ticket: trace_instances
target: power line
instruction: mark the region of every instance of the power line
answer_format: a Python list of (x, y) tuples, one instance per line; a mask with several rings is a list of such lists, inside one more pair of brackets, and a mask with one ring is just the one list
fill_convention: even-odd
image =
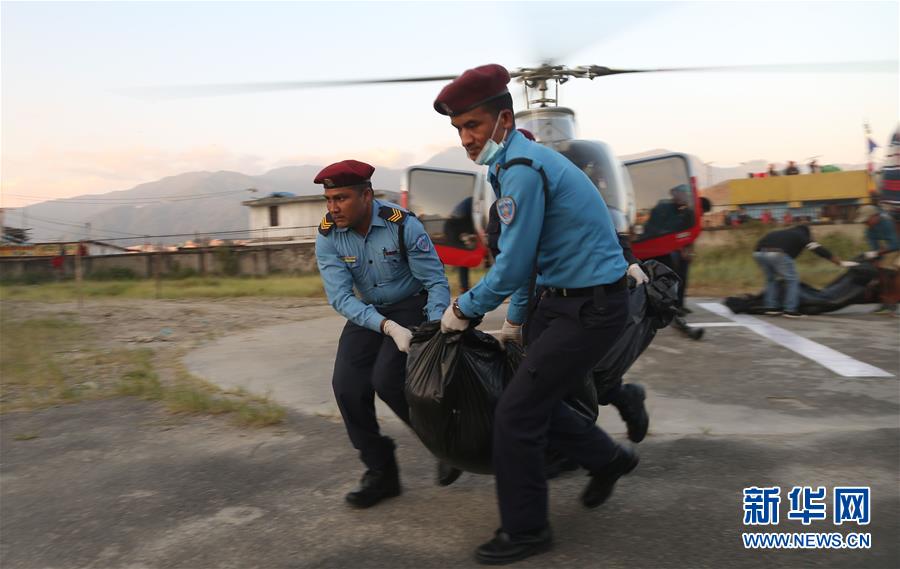
[[(84, 197), (62, 198), (50, 196), (32, 195), (5, 193), (5, 196), (13, 197), (23, 199), (43, 199), (53, 201), (62, 201), (87, 204), (104, 205), (123, 205), (143, 203), (159, 203), (185, 201), (225, 196), (247, 192), (247, 189), (242, 189), (223, 192), (219, 192), (200, 194), (179, 194), (155, 196), (145, 198), (111, 197), (96, 197), (88, 196)], [(30, 206), (19, 206), (22, 207), (32, 207)]]
[[(28, 218), (38, 220), (57, 225), (67, 226), (85, 229), (85, 224), (75, 224), (58, 220), (54, 220), (49, 218), (43, 218), (32, 214)], [(144, 235), (117, 230), (102, 228), (92, 227), (92, 230), (111, 233), (117, 233), (121, 235), (126, 235), (138, 237), (144, 237)]]

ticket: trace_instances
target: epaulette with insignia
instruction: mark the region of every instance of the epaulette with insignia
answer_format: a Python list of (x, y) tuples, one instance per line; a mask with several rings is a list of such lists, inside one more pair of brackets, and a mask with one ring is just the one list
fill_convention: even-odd
[(412, 213), (405, 210), (400, 209), (388, 206), (381, 206), (379, 209), (379, 217), (402, 226), (408, 216), (412, 215)]
[(326, 236), (331, 232), (334, 226), (334, 222), (331, 213), (326, 213), (319, 225), (318, 230), (321, 235)]

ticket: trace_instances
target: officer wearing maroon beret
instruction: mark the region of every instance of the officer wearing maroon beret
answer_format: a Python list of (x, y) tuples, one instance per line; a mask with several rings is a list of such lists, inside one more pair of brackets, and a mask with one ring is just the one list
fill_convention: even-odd
[[(588, 470), (592, 477), (580, 500), (587, 507), (597, 507), (609, 497), (618, 478), (634, 469), (639, 459), (630, 448), (617, 444), (594, 423), (565, 406), (562, 399), (577, 386), (619, 337), (627, 318), (626, 261), (608, 209), (595, 185), (575, 164), (548, 147), (530, 141), (516, 128), (511, 96), (507, 88), (510, 76), (506, 69), (496, 64), (469, 69), (443, 89), (434, 102), (435, 111), (449, 117), (470, 159), (488, 167), (488, 177), (498, 199), (495, 203), (500, 230), (494, 266), (475, 287), (458, 297), (444, 313), (441, 322), (444, 333), (464, 332), (472, 319), (497, 308), (509, 296), (510, 302), (500, 336), (505, 341), (521, 341), (524, 323), (527, 356), (504, 391), (495, 409), (492, 462), (495, 471), (501, 526), (493, 538), (476, 549), (476, 560), (488, 564), (507, 564), (547, 550), (552, 546), (544, 458), (548, 446)], [(531, 277), (535, 274), (538, 294), (532, 294)]]
[[(317, 263), (329, 302), (347, 321), (339, 341), (332, 382), (336, 400), (353, 446), (357, 449), (366, 468), (360, 487), (345, 497), (351, 505), (365, 508), (400, 493), (399, 472), (395, 458), (393, 441), (380, 433), (373, 400), (376, 393), (403, 422), (409, 423), (409, 411), (404, 392), (406, 355), (412, 338), (409, 327), (440, 318), (450, 299), (449, 286), (442, 264), (427, 233), (419, 220), (399, 205), (374, 198), (371, 182), (374, 167), (356, 160), (345, 160), (326, 167), (313, 180), (323, 185), (328, 211), (319, 226), (316, 244)], [(459, 473), (445, 470), (443, 483), (451, 483)]]

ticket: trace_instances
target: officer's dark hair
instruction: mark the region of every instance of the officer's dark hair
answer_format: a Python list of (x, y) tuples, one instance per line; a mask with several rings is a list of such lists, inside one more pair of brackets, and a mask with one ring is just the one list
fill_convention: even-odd
[(496, 119), (502, 110), (508, 110), (514, 113), (512, 95), (507, 92), (501, 96), (491, 100), (483, 104), (483, 108), (491, 114)]
[(366, 189), (374, 191), (371, 182), (366, 182), (362, 183), (351, 186), (349, 186), (359, 193), (364, 193)]

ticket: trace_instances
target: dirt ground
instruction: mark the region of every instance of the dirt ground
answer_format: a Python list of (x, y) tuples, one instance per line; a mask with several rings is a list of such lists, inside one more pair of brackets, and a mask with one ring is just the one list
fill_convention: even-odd
[[(0, 564), (5, 568), (151, 568), (474, 567), (471, 550), (491, 535), (497, 523), (493, 478), (467, 474), (447, 489), (433, 485), (434, 459), (399, 421), (385, 421), (382, 428), (397, 441), (405, 494), (362, 513), (344, 506), (342, 495), (354, 487), (361, 471), (339, 420), (289, 409), (283, 423), (260, 429), (235, 427), (222, 416), (171, 414), (160, 404), (127, 396), (0, 414)], [(896, 537), (900, 522), (898, 408), (897, 322), (859, 309), (797, 321), (769, 319), (780, 327), (889, 371), (890, 378), (844, 378), (741, 327), (710, 328), (702, 342), (692, 342), (671, 329), (662, 332), (628, 374), (648, 387), (652, 432), (639, 446), (641, 466), (619, 484), (610, 503), (596, 510), (584, 510), (577, 501), (587, 478), (579, 471), (551, 484), (551, 522), (559, 540), (553, 552), (523, 562), (516, 567), (672, 567), (897, 567), (900, 554)], [(253, 343), (271, 344), (301, 372), (284, 380), (291, 388), (318, 386), (328, 392), (327, 373), (342, 320), (321, 300), (247, 298), (197, 301), (93, 300), (79, 310), (76, 304), (0, 303), (3, 319), (72, 318), (89, 330), (94, 351), (152, 348), (158, 368), (185, 355), (225, 350), (230, 369), (275, 367), (274, 357), (252, 360), (264, 351)], [(826, 520), (808, 528), (793, 520), (769, 531), (871, 531), (871, 550), (745, 550), (741, 545), (741, 490), (751, 485), (789, 487), (806, 484), (831, 488), (843, 484), (871, 486), (873, 520), (869, 526), (841, 528)], [(298, 366), (303, 346), (313, 351), (308, 365)], [(695, 306), (694, 318), (723, 323)], [(618, 416), (607, 410), (602, 417), (622, 429)]]
[(268, 325), (317, 318), (334, 312), (323, 299), (308, 299), (226, 298), (202, 300), (193, 299), (183, 300), (101, 299), (86, 300), (81, 308), (75, 302), (47, 303), (24, 301), (0, 301), (0, 311), (4, 319), (21, 320), (40, 318), (71, 318), (91, 328), (94, 335), (91, 340), (106, 348), (134, 347), (144, 345), (155, 348), (174, 348), (189, 349), (226, 334)]
[[(133, 366), (131, 359), (122, 355), (141, 349), (150, 351), (153, 370), (163, 383), (173, 385), (180, 370), (180, 359), (186, 352), (226, 335), (281, 323), (298, 322), (334, 313), (323, 299), (282, 298), (243, 298), (170, 300), (114, 299), (87, 299), (80, 308), (76, 302), (46, 303), (27, 301), (0, 301), (0, 317), (6, 322), (22, 322), (49, 319), (79, 324), (80, 337), (61, 346), (47, 346), (48, 356), (54, 359), (81, 400), (103, 397), (115, 391), (122, 378)], [(7, 384), (1, 393), (4, 408), (35, 407), (22, 404), (22, 390)]]

